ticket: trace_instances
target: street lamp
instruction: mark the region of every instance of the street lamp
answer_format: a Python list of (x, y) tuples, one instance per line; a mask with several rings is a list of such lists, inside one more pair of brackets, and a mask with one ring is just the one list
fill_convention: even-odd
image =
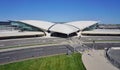
[(95, 41), (93, 39), (93, 49), (95, 49)]

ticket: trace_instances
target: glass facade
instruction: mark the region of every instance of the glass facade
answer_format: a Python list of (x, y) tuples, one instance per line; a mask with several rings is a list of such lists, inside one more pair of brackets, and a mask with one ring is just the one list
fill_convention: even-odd
[(13, 27), (16, 27), (16, 29), (24, 31), (41, 31), (44, 32), (39, 28), (35, 27), (21, 22), (16, 22), (12, 21), (11, 24)]
[(13, 31), (14, 29), (15, 28), (9, 25), (0, 25), (0, 32), (2, 30)]
[(97, 23), (93, 25), (84, 29), (83, 31), (90, 31), (91, 30), (99, 28), (98, 27), (98, 23)]

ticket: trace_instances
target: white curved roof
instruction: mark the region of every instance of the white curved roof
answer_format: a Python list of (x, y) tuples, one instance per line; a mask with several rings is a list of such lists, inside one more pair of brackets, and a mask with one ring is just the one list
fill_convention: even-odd
[(65, 24), (56, 24), (49, 29), (49, 30), (55, 32), (63, 33), (68, 34), (79, 31), (79, 29), (73, 26)]
[(80, 29), (81, 30), (85, 29), (86, 28), (95, 24), (99, 22), (96, 21), (75, 21), (71, 22), (65, 23), (66, 24), (72, 25)]
[(33, 20), (23, 20), (19, 21), (22, 22), (36, 27), (40, 28), (44, 30), (48, 30), (48, 28), (54, 24), (56, 23), (54, 23), (45, 21)]
[(63, 24), (57, 24), (50, 22), (45, 21), (33, 20), (22, 20), (18, 22), (24, 22), (22, 23), (28, 24), (32, 26), (34, 26), (38, 28), (42, 29), (46, 31), (48, 30), (52, 32), (56, 32), (68, 34), (79, 31), (80, 30), (82, 30), (88, 27), (97, 23), (97, 21), (76, 21)]

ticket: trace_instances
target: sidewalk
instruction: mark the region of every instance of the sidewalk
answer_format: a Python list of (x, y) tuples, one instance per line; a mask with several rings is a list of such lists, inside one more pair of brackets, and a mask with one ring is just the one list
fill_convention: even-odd
[(84, 52), (82, 56), (82, 60), (87, 70), (119, 70), (119, 69), (113, 66), (107, 59), (108, 58), (105, 58), (104, 54), (104, 50), (92, 50)]

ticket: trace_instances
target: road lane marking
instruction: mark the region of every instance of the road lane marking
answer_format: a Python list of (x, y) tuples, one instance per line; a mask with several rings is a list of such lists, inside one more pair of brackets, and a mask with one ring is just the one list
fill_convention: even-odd
[(0, 60), (3, 59), (7, 59), (11, 57), (2, 57), (4, 58), (0, 58)]

